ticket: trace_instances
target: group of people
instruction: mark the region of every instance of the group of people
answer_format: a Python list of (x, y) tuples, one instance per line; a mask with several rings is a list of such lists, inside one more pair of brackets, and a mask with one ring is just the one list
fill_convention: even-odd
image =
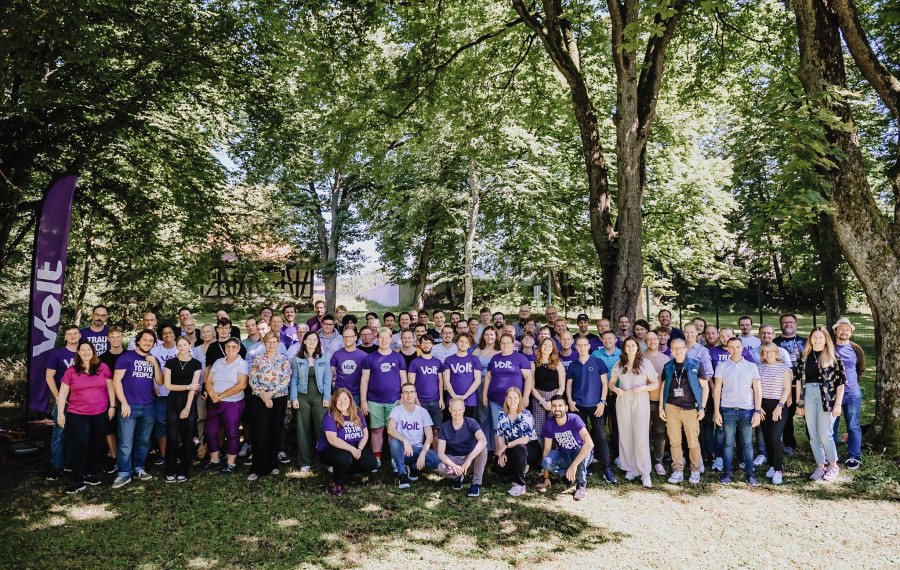
[[(847, 318), (838, 321), (831, 330), (815, 326), (807, 339), (798, 335), (795, 315), (781, 315), (779, 337), (771, 325), (760, 325), (755, 337), (750, 316), (739, 319), (739, 332), (696, 319), (680, 329), (672, 326), (670, 311), (661, 310), (655, 329), (646, 320), (598, 319), (594, 334), (587, 314), (578, 316), (574, 333), (553, 307), (546, 308), (541, 326), (524, 304), (514, 320), (485, 308), (469, 321), (459, 313), (415, 311), (366, 315), (364, 323), (340, 305), (332, 316), (318, 300), (315, 315), (304, 323), (295, 322), (296, 307), (288, 303), (278, 313), (267, 307), (245, 322), (245, 338), (222, 310), (215, 324), (198, 328), (188, 307), (178, 310), (178, 324), (158, 326), (155, 314), (145, 313), (140, 331), (125, 346), (122, 328), (105, 326), (109, 311), (101, 304), (93, 309), (89, 328), (65, 327), (66, 345), (52, 353), (46, 375), (55, 403), (49, 479), (58, 479), (67, 465), (74, 471), (70, 494), (99, 483), (96, 473), (104, 449), (115, 460), (113, 488), (153, 478), (144, 467), (155, 436), (167, 482), (186, 482), (194, 456), (208, 458), (199, 473), (234, 474), (240, 456), (250, 465), (249, 480), (279, 473), (279, 464), (290, 462), (285, 449), (285, 433), (293, 414), (296, 422), (298, 467), (309, 472), (317, 460), (331, 472), (331, 493), (343, 496), (354, 473), (377, 472), (388, 456), (403, 490), (426, 469), (434, 469), (459, 490), (470, 476), (469, 496), (478, 497), (487, 465), (511, 483), (510, 496), (525, 494), (527, 472), (539, 472), (536, 488), (547, 489), (556, 475), (575, 485), (574, 499), (583, 499), (589, 474), (596, 473), (609, 483), (616, 483), (615, 467), (650, 488), (653, 472), (675, 483), (699, 483), (708, 463), (726, 485), (734, 478), (734, 447), (749, 486), (759, 485), (753, 468), (768, 465), (767, 477), (776, 485), (783, 482), (783, 457), (795, 449), (794, 415), (804, 416), (816, 465), (810, 479), (832, 481), (838, 476), (837, 423), (843, 413), (848, 433), (846, 468), (857, 469), (861, 456), (859, 376), (866, 368), (862, 349), (850, 340), (854, 327)], [(668, 452), (672, 469), (663, 463)]]

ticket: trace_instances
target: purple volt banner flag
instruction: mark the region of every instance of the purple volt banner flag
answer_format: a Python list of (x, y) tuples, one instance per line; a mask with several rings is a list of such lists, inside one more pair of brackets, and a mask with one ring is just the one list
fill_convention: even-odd
[(36, 231), (33, 268), (31, 285), (28, 366), (29, 380), (28, 407), (45, 413), (50, 411), (50, 390), (46, 380), (47, 361), (55, 348), (60, 321), (62, 293), (65, 273), (67, 250), (71, 219), (72, 202), (77, 176), (67, 176), (54, 183), (43, 200), (42, 210)]

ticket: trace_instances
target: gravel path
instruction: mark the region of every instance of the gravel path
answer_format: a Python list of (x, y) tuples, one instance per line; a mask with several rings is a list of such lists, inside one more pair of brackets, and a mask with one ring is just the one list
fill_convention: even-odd
[(671, 485), (659, 485), (649, 492), (638, 488), (590, 488), (586, 500), (574, 503), (569, 493), (547, 498), (532, 492), (522, 499), (539, 508), (558, 508), (589, 521), (596, 533), (610, 540), (598, 540), (582, 549), (560, 541), (525, 540), (519, 548), (500, 548), (472, 557), (476, 544), (473, 538), (459, 535), (440, 548), (426, 544), (430, 537), (412, 536), (375, 544), (332, 560), (335, 565), (351, 561), (364, 567), (405, 568), (493, 568), (514, 566), (528, 568), (689, 568), (756, 567), (859, 568), (900, 568), (900, 502), (844, 499), (811, 499), (793, 489), (749, 488), (742, 484), (726, 488), (715, 485), (696, 495)]

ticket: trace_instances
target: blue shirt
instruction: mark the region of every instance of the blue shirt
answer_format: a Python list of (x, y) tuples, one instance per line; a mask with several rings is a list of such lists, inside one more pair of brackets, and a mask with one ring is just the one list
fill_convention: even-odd
[(579, 359), (571, 362), (566, 374), (567, 380), (572, 380), (572, 398), (578, 406), (593, 407), (599, 404), (602, 394), (602, 376), (607, 374), (607, 380), (609, 371), (605, 363), (592, 355), (583, 365)]
[(602, 361), (606, 367), (608, 371), (612, 369), (619, 360), (621, 355), (621, 348), (616, 348), (612, 355), (608, 355), (605, 348), (600, 348), (590, 355)]
[(849, 342), (847, 345), (835, 345), (836, 353), (841, 360), (844, 366), (844, 371), (846, 379), (845, 388), (845, 394), (857, 394), (861, 391), (858, 380), (857, 365), (857, 355), (852, 345)]

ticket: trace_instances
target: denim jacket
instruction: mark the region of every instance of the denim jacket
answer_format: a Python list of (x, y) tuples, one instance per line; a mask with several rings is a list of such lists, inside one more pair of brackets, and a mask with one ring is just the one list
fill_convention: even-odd
[[(702, 401), (702, 388), (699, 382), (700, 361), (692, 358), (686, 358), (683, 364), (689, 381), (690, 386), (696, 401), (698, 409)], [(675, 366), (675, 360), (670, 360), (664, 366), (662, 374), (663, 380), (663, 388), (660, 394), (660, 404), (664, 411), (669, 392), (669, 387), (674, 374)]]
[[(309, 365), (307, 358), (298, 355), (292, 359), (292, 371), (289, 396), (291, 400), (296, 400), (298, 392), (303, 394), (307, 393)], [(317, 387), (322, 394), (324, 400), (330, 400), (331, 392), (331, 380), (330, 359), (328, 355), (323, 354), (314, 361), (315, 374)]]

